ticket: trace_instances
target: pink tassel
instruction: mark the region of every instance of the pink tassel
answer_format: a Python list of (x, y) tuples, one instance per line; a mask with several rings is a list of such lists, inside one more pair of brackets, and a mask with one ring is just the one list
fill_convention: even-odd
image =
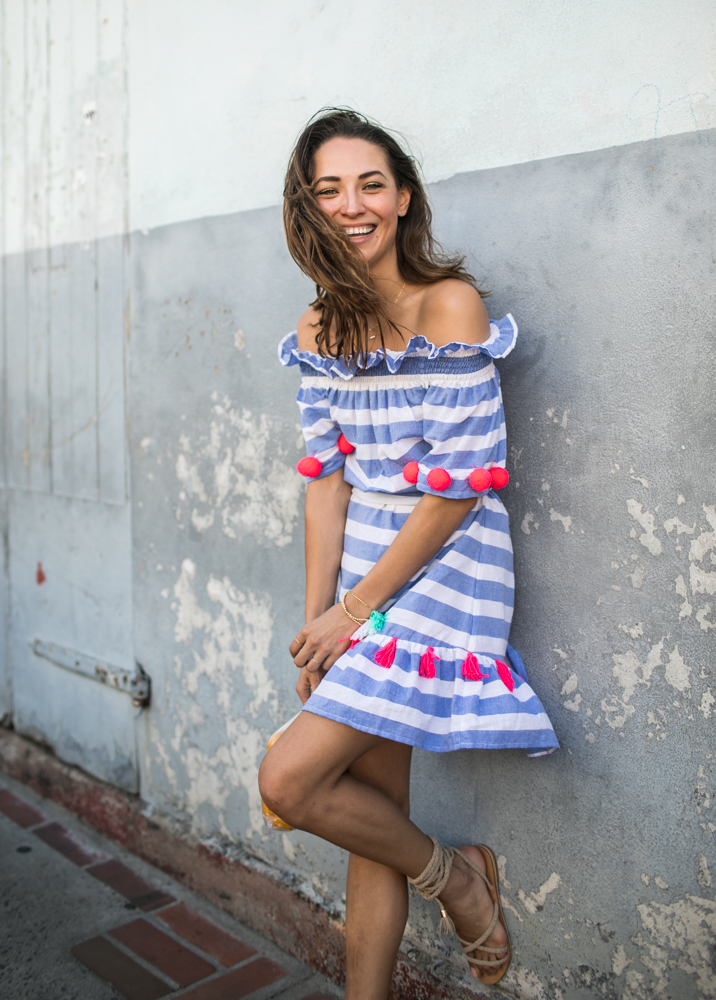
[(385, 646), (378, 650), (374, 658), (374, 662), (385, 668), (390, 668), (394, 661), (397, 644), (397, 638), (392, 638), (390, 642)]
[(346, 641), (350, 641), (349, 651), (356, 645), (361, 641), (360, 638), (351, 640), (350, 636), (337, 640), (340, 642)]
[(435, 662), (440, 659), (435, 656), (433, 647), (428, 647), (425, 653), (421, 658), (419, 672), (420, 676), (430, 679), (435, 678)]
[(484, 674), (480, 671), (478, 659), (469, 651), (462, 666), (462, 675), (466, 680), (475, 681), (486, 679), (488, 675)]
[(514, 689), (515, 685), (514, 679), (508, 666), (503, 661), (495, 660), (496, 667), (500, 678), (511, 693)]

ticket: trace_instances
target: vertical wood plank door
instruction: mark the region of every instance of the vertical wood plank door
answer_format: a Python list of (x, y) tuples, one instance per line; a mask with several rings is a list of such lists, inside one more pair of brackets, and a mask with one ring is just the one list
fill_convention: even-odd
[(118, 667), (134, 669), (131, 618), (131, 546), (125, 414), (125, 330), (128, 239), (126, 28), (126, 0), (18, 0), (3, 5), (2, 92), (0, 96), (4, 142), (2, 169), (2, 251), (5, 424), (0, 492), (8, 522), (11, 623), (13, 711), (17, 729), (49, 741), (61, 756), (122, 787), (137, 791), (135, 712), (127, 696), (41, 660), (30, 649), (35, 639), (62, 644)]

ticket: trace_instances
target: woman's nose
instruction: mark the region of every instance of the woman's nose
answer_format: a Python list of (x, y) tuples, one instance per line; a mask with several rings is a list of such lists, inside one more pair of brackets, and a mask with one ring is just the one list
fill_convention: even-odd
[(343, 214), (351, 218), (355, 218), (364, 212), (364, 208), (361, 196), (359, 191), (347, 189), (345, 193), (342, 207), (341, 208)]

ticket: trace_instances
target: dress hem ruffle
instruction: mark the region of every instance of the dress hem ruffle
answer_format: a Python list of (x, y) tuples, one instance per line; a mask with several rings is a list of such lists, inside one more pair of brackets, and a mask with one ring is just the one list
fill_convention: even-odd
[(496, 739), (483, 731), (475, 730), (443, 737), (399, 722), (384, 720), (390, 727), (390, 733), (386, 732), (387, 725), (376, 724), (375, 717), (354, 708), (343, 707), (320, 698), (316, 692), (303, 706), (303, 710), (368, 734), (412, 746), (416, 748), (439, 753), (468, 749), (500, 750), (521, 749), (530, 757), (548, 756), (560, 748), (552, 730), (534, 734), (534, 740), (527, 741), (522, 733), (503, 733)]

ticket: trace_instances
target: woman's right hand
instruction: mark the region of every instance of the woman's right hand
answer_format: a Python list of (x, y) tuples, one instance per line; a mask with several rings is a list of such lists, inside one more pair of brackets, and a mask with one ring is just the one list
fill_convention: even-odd
[(312, 693), (318, 686), (327, 672), (319, 668), (310, 672), (307, 668), (302, 668), (299, 675), (299, 679), (296, 686), (296, 690), (302, 704), (305, 705)]

